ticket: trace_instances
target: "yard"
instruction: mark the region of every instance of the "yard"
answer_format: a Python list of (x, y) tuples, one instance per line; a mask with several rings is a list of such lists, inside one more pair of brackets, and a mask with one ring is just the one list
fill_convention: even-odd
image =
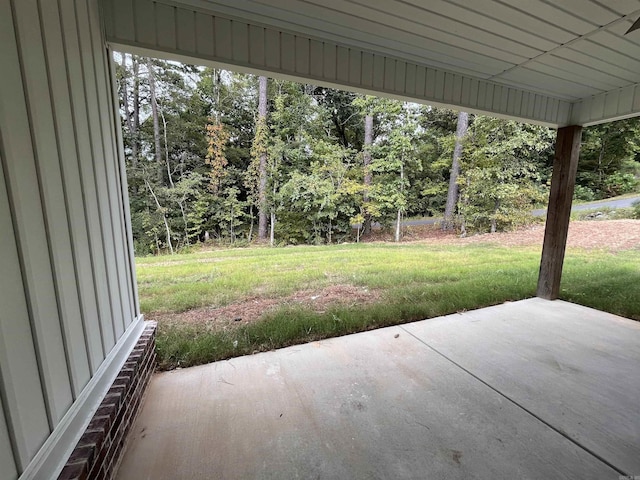
[[(413, 227), (405, 236), (409, 241), (397, 244), (382, 241), (317, 247), (307, 246), (280, 248), (261, 247), (207, 250), (171, 256), (138, 258), (137, 269), (141, 307), (147, 319), (159, 321), (157, 347), (160, 368), (167, 369), (190, 366), (324, 338), (527, 298), (535, 294), (544, 226), (537, 225), (517, 232), (460, 238), (444, 234), (430, 226)], [(640, 320), (640, 220), (572, 222), (562, 284), (562, 299)]]

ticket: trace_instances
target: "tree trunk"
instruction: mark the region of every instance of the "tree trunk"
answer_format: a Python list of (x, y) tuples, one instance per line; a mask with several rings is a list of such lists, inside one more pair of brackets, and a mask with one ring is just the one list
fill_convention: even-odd
[[(464, 214), (462, 217), (460, 228), (460, 237), (463, 238), (467, 236), (467, 233), (465, 219)], [(467, 195), (462, 195), (460, 201), (464, 208), (468, 205), (468, 199)], [(467, 190), (470, 186), (470, 182), (469, 178), (467, 178), (466, 184)]]
[(496, 233), (497, 229), (497, 217), (496, 219), (499, 209), (500, 205), (500, 201), (496, 201), (495, 204), (494, 212), (493, 216), (491, 220), (491, 224), (490, 233)]
[(148, 58), (147, 63), (148, 74), (149, 80), (150, 100), (153, 122), (154, 140), (157, 177), (158, 183), (162, 184), (164, 164), (162, 157), (161, 146), (161, 140), (159, 122), (158, 106), (157, 104), (156, 91), (155, 76), (152, 63)]
[(132, 166), (137, 167), (138, 156), (140, 149), (140, 141), (139, 137), (140, 125), (140, 117), (139, 113), (140, 109), (140, 92), (139, 63), (137, 57), (132, 55), (133, 75), (133, 119), (132, 142), (132, 153), (133, 161)]
[(250, 222), (250, 227), (248, 235), (248, 242), (251, 243), (253, 237), (254, 221), (254, 217), (253, 204), (250, 204), (249, 209), (249, 213), (251, 221)]
[[(397, 212), (397, 216), (395, 236), (395, 243), (400, 241), (401, 234), (402, 212), (402, 207), (400, 207)], [(402, 193), (404, 181), (404, 166), (401, 162), (400, 169), (400, 187)]]
[(122, 53), (121, 61), (121, 65), (123, 73), (121, 87), (122, 97), (122, 101), (124, 109), (125, 119), (130, 138), (132, 139), (131, 145), (132, 151), (132, 157), (131, 161), (134, 168), (137, 166), (137, 152), (135, 144), (135, 135), (132, 115), (129, 109), (128, 78), (128, 68), (126, 59), (127, 55)]
[[(372, 175), (370, 169), (371, 159), (371, 148), (373, 140), (373, 116), (370, 114), (365, 115), (364, 142), (364, 150), (363, 154), (364, 172), (364, 185), (363, 200), (365, 204), (369, 201), (369, 191), (372, 181)], [(368, 236), (371, 232), (371, 224), (372, 222), (371, 215), (365, 207), (363, 226), (363, 234)]]
[(466, 134), (468, 127), (468, 113), (460, 111), (458, 115), (456, 137), (456, 141), (453, 156), (446, 205), (442, 230), (450, 230), (454, 228), (454, 214), (458, 198), (458, 186), (457, 181), (460, 171), (460, 159), (462, 155), (463, 147), (463, 139)]
[[(267, 206), (266, 197), (267, 175), (266, 168), (267, 160), (266, 151), (260, 154), (259, 165), (259, 181), (258, 196), (259, 200), (258, 223), (258, 240), (265, 240), (267, 236)], [(259, 92), (258, 115), (258, 124), (266, 125), (267, 107), (267, 78), (263, 76), (259, 76)]]
[(162, 109), (158, 109), (162, 119), (163, 127), (163, 135), (165, 154), (165, 164), (167, 172), (168, 181), (171, 188), (176, 188), (173, 181), (171, 168), (169, 154), (168, 146), (167, 129), (167, 123)]
[(165, 228), (166, 236), (166, 241), (169, 248), (171, 254), (173, 255), (174, 251), (171, 240), (171, 231), (167, 219), (166, 214), (163, 210), (156, 195), (155, 194), (151, 185), (150, 182), (145, 179), (145, 183), (149, 190), (156, 204), (158, 211), (163, 215), (163, 219)]
[(606, 147), (606, 143), (603, 139), (602, 141), (601, 148), (599, 153), (598, 160), (598, 180), (599, 188), (602, 188), (603, 182), (603, 170), (602, 166), (604, 155), (606, 150), (605, 145)]
[(275, 236), (275, 231), (276, 215), (274, 211), (271, 211), (270, 232), (270, 246), (274, 246)]

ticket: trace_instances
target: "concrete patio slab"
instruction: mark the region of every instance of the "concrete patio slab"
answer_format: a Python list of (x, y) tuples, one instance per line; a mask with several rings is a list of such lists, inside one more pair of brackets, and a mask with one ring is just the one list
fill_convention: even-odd
[(605, 461), (640, 476), (640, 323), (581, 306), (564, 302), (553, 302), (554, 308), (549, 308), (549, 300), (531, 299), (524, 302), (509, 303), (491, 308), (407, 325), (405, 329), (450, 360)]
[(618, 479), (621, 474), (640, 474), (636, 452), (640, 451), (640, 381), (640, 324), (563, 302), (534, 299), (397, 327), (393, 327), (156, 375), (151, 382), (146, 403), (132, 431), (130, 443), (118, 475), (118, 480), (161, 479), (541, 479)]

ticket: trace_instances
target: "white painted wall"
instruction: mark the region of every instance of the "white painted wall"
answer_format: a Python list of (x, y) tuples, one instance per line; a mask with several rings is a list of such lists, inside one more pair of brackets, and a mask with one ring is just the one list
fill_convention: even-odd
[(0, 480), (20, 478), (53, 478), (66, 459), (130, 349), (134, 337), (141, 331), (142, 323), (137, 303), (126, 190), (109, 59), (96, 0), (0, 0), (0, 157), (0, 370)]

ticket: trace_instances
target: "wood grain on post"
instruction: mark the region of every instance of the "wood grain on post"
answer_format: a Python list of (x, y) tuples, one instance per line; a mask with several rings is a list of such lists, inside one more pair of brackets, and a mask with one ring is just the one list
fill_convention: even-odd
[(581, 139), (582, 126), (569, 126), (558, 129), (549, 201), (548, 206), (543, 248), (537, 290), (537, 296), (546, 299), (553, 300), (558, 298), (570, 218)]

